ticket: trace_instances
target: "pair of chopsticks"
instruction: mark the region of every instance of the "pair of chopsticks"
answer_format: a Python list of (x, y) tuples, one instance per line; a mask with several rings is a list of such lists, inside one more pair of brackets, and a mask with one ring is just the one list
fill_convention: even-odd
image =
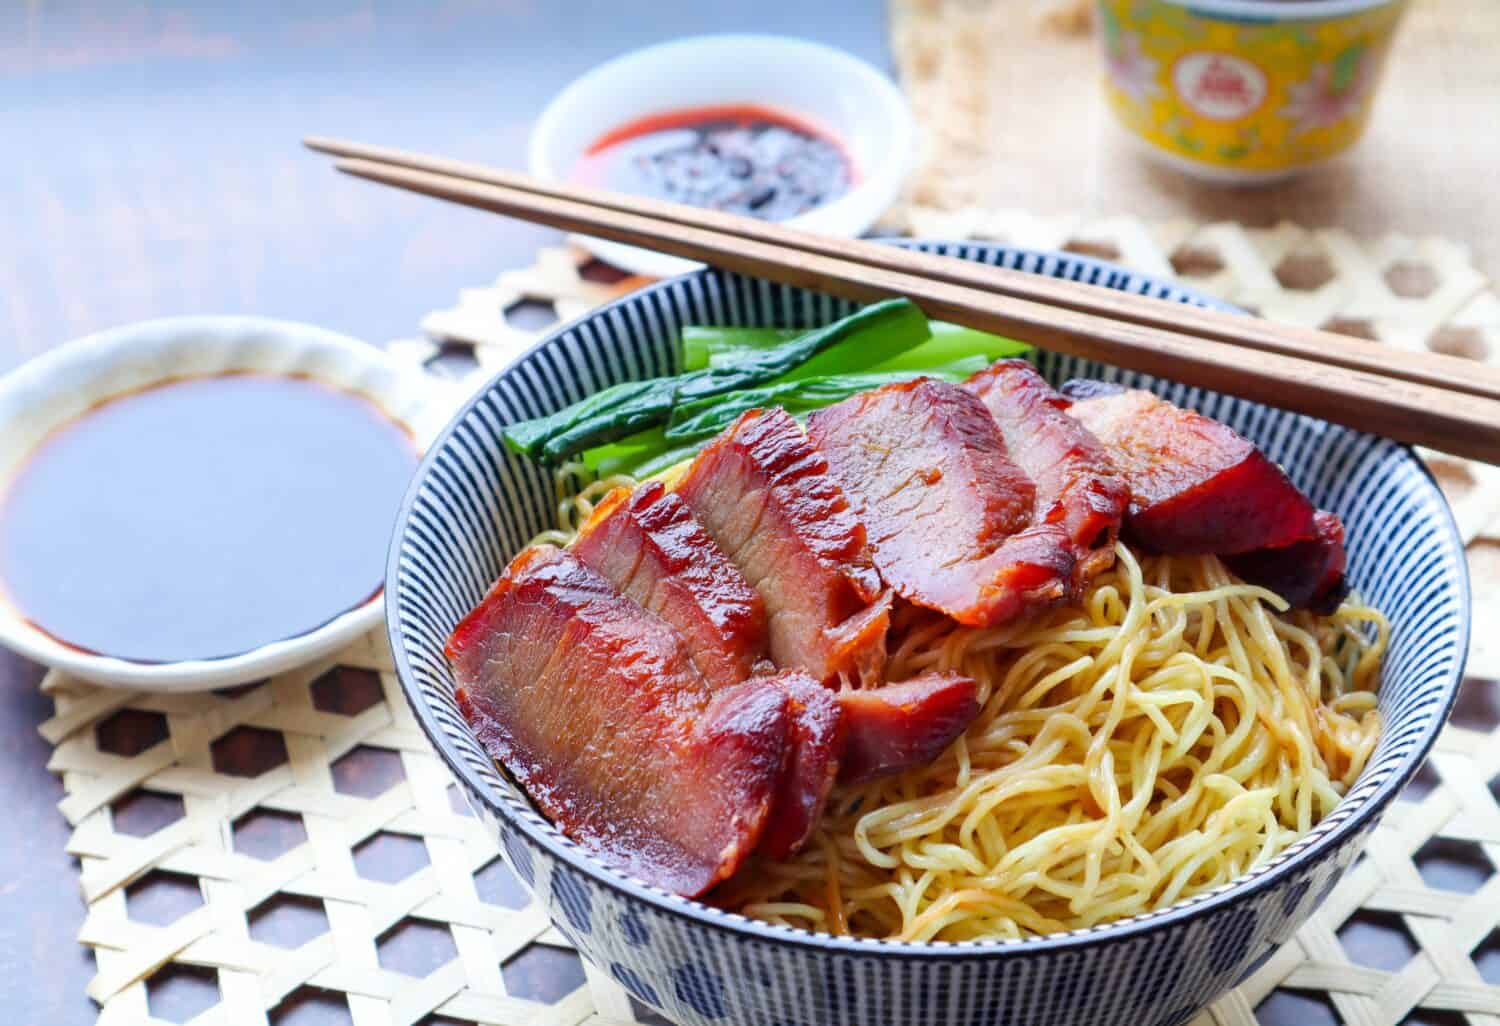
[(569, 231), (665, 252), (753, 276), (863, 302), (907, 295), (932, 317), (1015, 338), (1035, 345), (1308, 414), (1402, 441), (1500, 465), (1500, 371), (1485, 364), (1439, 354), (1411, 352), (1334, 334), (1217, 312), (1123, 292), (857, 240), (826, 237), (782, 225), (663, 201), (536, 179), (525, 174), (400, 150), (319, 137), (304, 140), (310, 148), (338, 157), (338, 170), (369, 180)]

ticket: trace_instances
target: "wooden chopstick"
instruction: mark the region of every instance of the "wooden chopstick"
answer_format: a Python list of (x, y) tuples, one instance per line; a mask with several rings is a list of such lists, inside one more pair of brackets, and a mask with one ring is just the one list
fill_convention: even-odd
[(320, 152), (442, 174), (555, 198), (586, 202), (604, 208), (732, 234), (752, 240), (984, 290), (1029, 301), (1227, 343), (1260, 352), (1270, 352), (1500, 400), (1500, 368), (1444, 354), (1412, 352), (1325, 331), (1284, 325), (1083, 283), (1073, 282), (932, 254), (904, 250), (865, 240), (835, 238), (755, 219), (660, 200), (541, 180), (521, 173), (409, 151), (322, 137), (309, 137), (304, 144)]
[(733, 271), (865, 302), (893, 296), (909, 296), (931, 316), (1024, 340), (1033, 344), (1344, 423), (1355, 428), (1473, 458), (1500, 463), (1500, 401), (1272, 352), (1249, 352), (1226, 343), (1151, 326), (1046, 305), (925, 276), (784, 247), (741, 236), (563, 198), (366, 160), (340, 160), (335, 165), (345, 173), (477, 208), (718, 265)]

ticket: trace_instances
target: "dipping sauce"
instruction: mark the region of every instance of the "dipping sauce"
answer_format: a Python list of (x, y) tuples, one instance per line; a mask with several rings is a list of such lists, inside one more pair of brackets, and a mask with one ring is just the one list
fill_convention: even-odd
[(56, 639), (82, 650), (139, 662), (164, 662), (235, 655), (316, 629), (379, 592), (391, 526), (419, 453), (409, 435), (368, 399), (304, 378), (235, 373), (166, 383), (104, 402), (43, 440), (0, 499), (0, 589), (23, 616)]
[(752, 104), (678, 109), (634, 120), (606, 134), (588, 149), (573, 173), (580, 183), (776, 221), (794, 217), (846, 193), (855, 177), (851, 162), (839, 144), (811, 124), (789, 114)]

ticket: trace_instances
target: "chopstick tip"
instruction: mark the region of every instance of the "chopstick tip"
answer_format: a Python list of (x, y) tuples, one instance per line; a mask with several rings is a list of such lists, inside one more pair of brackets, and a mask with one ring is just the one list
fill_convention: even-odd
[(355, 157), (341, 157), (333, 161), (333, 166), (337, 171), (356, 177), (389, 184), (396, 184), (403, 176), (402, 169), (392, 168), (366, 159)]

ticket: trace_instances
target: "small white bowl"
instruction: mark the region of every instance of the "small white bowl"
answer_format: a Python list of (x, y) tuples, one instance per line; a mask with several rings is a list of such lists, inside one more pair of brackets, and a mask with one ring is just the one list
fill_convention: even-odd
[[(408, 429), (423, 452), (451, 412), (420, 376), (403, 369), (378, 349), (348, 337), (306, 325), (266, 319), (231, 317), (186, 317), (144, 322), (85, 337), (45, 354), (0, 380), (0, 482), (8, 483), (50, 431), (72, 421), (103, 400), (170, 380), (240, 371), (302, 375), (373, 399), (388, 415)], [(314, 630), (230, 657), (163, 663), (140, 663), (82, 651), (60, 643), (25, 620), (8, 602), (0, 601), (0, 643), (38, 662), (101, 685), (165, 691), (192, 691), (236, 685), (277, 673), (338, 649), (382, 622), (383, 592)]]
[[(606, 132), (638, 118), (668, 110), (718, 105), (752, 104), (789, 111), (825, 129), (845, 147), (857, 174), (853, 187), (842, 196), (785, 223), (835, 236), (854, 237), (868, 229), (894, 202), (913, 156), (914, 132), (910, 111), (896, 86), (872, 66), (841, 51), (823, 45), (787, 37), (748, 34), (691, 37), (634, 51), (597, 67), (570, 84), (546, 107), (534, 128), (529, 147), (529, 173), (546, 180), (567, 180), (583, 153)], [(667, 277), (696, 270), (701, 264), (619, 243), (583, 237), (588, 250), (609, 263), (640, 274)]]

